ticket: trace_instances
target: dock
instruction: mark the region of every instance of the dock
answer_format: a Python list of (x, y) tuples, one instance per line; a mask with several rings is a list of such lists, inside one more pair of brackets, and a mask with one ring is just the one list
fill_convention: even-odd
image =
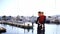
[(29, 24), (24, 25), (26, 24), (14, 23), (16, 22), (12, 23), (14, 22), (4, 22), (0, 21), (0, 24), (6, 24), (14, 26), (19, 27), (26, 29), (33, 29), (33, 26)]

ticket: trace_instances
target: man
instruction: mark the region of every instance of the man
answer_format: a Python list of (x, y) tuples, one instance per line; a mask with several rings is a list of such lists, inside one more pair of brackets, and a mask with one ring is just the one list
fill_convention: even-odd
[[(40, 16), (38, 17), (36, 22), (38, 24), (38, 28), (37, 28), (37, 34), (44, 34), (44, 28), (43, 28), (44, 27), (44, 24), (46, 19), (46, 16), (44, 15), (44, 12), (40, 12), (40, 11), (38, 12), (38, 16)], [(43, 30), (43, 31), (42, 30)], [(41, 32), (42, 31), (42, 32)]]
[(36, 24), (37, 22), (38, 25), (38, 29), (40, 26), (42, 31), (43, 29), (43, 27), (45, 22), (46, 16), (45, 17), (44, 12), (40, 12), (39, 10), (38, 14), (39, 18), (38, 16)]

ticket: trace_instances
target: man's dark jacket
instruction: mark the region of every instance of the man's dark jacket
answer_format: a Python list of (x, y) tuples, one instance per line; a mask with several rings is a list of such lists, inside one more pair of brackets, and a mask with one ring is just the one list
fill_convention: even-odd
[[(39, 27), (38, 21), (40, 17), (38, 17), (36, 23), (36, 25), (37, 23)], [(43, 25), (46, 21), (46, 15), (44, 20), (43, 23)]]

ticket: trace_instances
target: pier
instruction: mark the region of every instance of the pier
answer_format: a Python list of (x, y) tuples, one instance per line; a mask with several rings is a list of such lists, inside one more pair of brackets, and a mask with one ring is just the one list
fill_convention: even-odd
[(14, 26), (19, 27), (26, 29), (33, 29), (33, 26), (29, 24), (26, 24), (26, 26), (23, 22), (23, 24), (17, 23), (13, 22), (15, 23), (11, 22), (9, 22), (3, 21), (5, 22), (0, 21), (0, 24), (6, 24)]

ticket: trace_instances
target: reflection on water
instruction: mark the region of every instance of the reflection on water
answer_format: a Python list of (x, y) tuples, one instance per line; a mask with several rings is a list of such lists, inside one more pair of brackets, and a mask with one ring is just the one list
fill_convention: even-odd
[(21, 28), (8, 25), (0, 24), (0, 27), (3, 27), (7, 29), (7, 32), (5, 33), (1, 33), (4, 34), (37, 34), (37, 30), (36, 27), (37, 29), (37, 25), (35, 24), (33, 25), (35, 25), (33, 29), (25, 29)]
[[(34, 25), (33, 29), (25, 29), (21, 28), (8, 25), (0, 24), (0, 27), (3, 27), (7, 29), (7, 32), (5, 33), (1, 33), (4, 34), (37, 34), (38, 30), (37, 32), (38, 28), (37, 30), (37, 24), (34, 24)], [(45, 34), (60, 34), (60, 25), (52, 24), (45, 24)], [(40, 32), (40, 31), (39, 30), (39, 32)], [(39, 33), (38, 32), (38, 34), (39, 34)]]

